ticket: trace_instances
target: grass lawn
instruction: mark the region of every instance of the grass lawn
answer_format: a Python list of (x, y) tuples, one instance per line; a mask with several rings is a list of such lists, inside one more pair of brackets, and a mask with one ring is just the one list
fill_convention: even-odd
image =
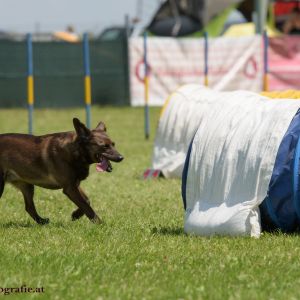
[[(159, 113), (159, 109), (151, 109), (151, 141), (145, 141), (143, 137), (143, 109), (125, 108), (101, 108), (93, 107), (93, 125), (102, 119), (106, 124), (110, 135), (116, 143), (119, 151), (126, 157), (121, 164), (115, 164), (112, 174), (97, 173), (92, 165), (89, 178), (82, 185), (89, 197), (95, 210), (106, 221), (105, 225), (93, 225), (84, 216), (80, 221), (72, 222), (70, 216), (75, 206), (61, 192), (36, 188), (35, 201), (38, 211), (42, 217), (49, 217), (51, 224), (44, 226), (37, 226), (25, 212), (22, 195), (8, 184), (0, 201), (0, 289), (6, 287), (20, 287), (23, 283), (28, 287), (44, 287), (44, 294), (10, 294), (8, 299), (203, 299), (300, 299), (300, 239), (298, 235), (264, 234), (260, 239), (217, 237), (208, 238), (188, 237), (183, 232), (183, 212), (179, 180), (165, 180), (141, 181), (141, 174), (150, 165), (154, 135)], [(72, 129), (72, 117), (76, 116), (84, 120), (84, 110), (78, 109), (68, 110), (35, 110), (35, 134), (41, 134)], [(0, 132), (26, 132), (27, 128), (26, 110), (0, 110)]]

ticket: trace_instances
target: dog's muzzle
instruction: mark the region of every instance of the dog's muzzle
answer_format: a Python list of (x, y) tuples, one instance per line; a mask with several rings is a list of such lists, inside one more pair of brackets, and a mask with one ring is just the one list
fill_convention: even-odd
[(98, 163), (96, 165), (96, 170), (99, 172), (104, 172), (104, 171), (108, 172), (112, 172), (112, 167), (110, 161), (102, 155), (97, 154), (96, 156)]

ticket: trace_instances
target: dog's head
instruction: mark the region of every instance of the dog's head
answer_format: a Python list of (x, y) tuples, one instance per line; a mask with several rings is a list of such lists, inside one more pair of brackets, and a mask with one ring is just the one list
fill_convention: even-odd
[(100, 122), (94, 130), (90, 130), (82, 123), (76, 118), (73, 119), (73, 124), (77, 135), (76, 139), (80, 146), (84, 148), (85, 152), (88, 156), (89, 160), (93, 163), (97, 163), (96, 169), (100, 172), (106, 171), (111, 173), (112, 167), (110, 161), (116, 162), (120, 162), (123, 160), (123, 156), (115, 149), (115, 145), (113, 141), (109, 138), (106, 132), (106, 128), (104, 123)]

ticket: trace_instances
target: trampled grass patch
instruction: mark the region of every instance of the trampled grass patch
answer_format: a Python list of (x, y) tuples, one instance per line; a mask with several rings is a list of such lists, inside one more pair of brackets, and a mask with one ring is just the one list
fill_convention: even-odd
[[(118, 149), (126, 157), (122, 163), (113, 165), (114, 169), (111, 174), (99, 174), (91, 167), (90, 176), (82, 185), (89, 197), (95, 210), (105, 221), (105, 225), (98, 226), (90, 223), (85, 217), (73, 223), (69, 217), (75, 206), (59, 191), (53, 191), (37, 188), (35, 195), (37, 209), (42, 217), (49, 217), (51, 223), (46, 226), (37, 226), (25, 212), (21, 194), (11, 187), (6, 185), (4, 194), (0, 201), (0, 288), (19, 287), (24, 284), (28, 287), (44, 287), (44, 293), (27, 294), (10, 294), (10, 299), (175, 299), (300, 299), (300, 239), (298, 235), (264, 234), (260, 239), (219, 237), (205, 238), (186, 236), (183, 232), (183, 211), (180, 193), (180, 180), (165, 180), (141, 181), (141, 174), (150, 165), (154, 133), (159, 114), (159, 109), (151, 109), (151, 141), (145, 141), (143, 135), (143, 109), (125, 108), (94, 108), (93, 110), (93, 125), (102, 119), (108, 127), (108, 132), (115, 141)], [(70, 130), (72, 126), (72, 117), (76, 116), (84, 120), (84, 110), (78, 109), (68, 110), (36, 110), (35, 115), (35, 133), (40, 134)], [(0, 132), (27, 132), (26, 110), (0, 110)]]

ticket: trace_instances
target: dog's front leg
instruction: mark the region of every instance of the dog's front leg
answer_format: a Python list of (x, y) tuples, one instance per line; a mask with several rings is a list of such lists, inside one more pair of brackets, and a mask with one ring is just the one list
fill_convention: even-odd
[[(72, 220), (74, 221), (80, 218), (84, 215), (84, 211), (80, 208), (76, 209), (72, 214)], [(84, 192), (81, 187), (78, 187), (78, 189), (81, 195), (88, 204), (90, 204), (90, 202), (87, 196)]]
[(68, 196), (69, 199), (78, 206), (78, 208), (84, 212), (84, 214), (93, 222), (99, 224), (103, 222), (101, 220), (94, 211), (89, 204), (84, 198), (81, 194), (77, 186), (69, 186), (63, 189), (63, 193)]

